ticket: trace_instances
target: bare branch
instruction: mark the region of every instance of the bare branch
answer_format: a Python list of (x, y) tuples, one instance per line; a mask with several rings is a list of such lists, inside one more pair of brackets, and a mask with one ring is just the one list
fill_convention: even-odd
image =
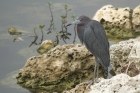
[(29, 47), (31, 47), (33, 44), (38, 45), (36, 42), (38, 38), (38, 36), (33, 37), (35, 38), (33, 42), (31, 43)]
[(41, 29), (42, 36), (41, 41), (39, 44), (41, 44), (43, 41), (43, 36), (44, 38), (43, 34), (43, 30)]
[[(54, 23), (54, 19), (51, 7), (51, 3), (47, 3), (49, 4), (49, 8), (51, 15), (51, 19), (50, 23), (51, 21), (50, 26), (48, 29), (48, 33), (46, 34), (50, 34), (52, 30), (55, 32), (57, 32), (55, 30)], [(59, 43), (59, 39), (57, 35), (56, 36), (56, 40), (54, 40), (58, 43), (57, 44)]]
[(38, 38), (38, 37), (35, 31), (37, 29), (35, 28), (34, 27), (34, 32), (35, 36), (31, 36), (29, 37), (34, 37), (34, 41), (29, 45), (30, 48), (33, 44), (38, 45), (36, 42)]
[(75, 24), (74, 29), (75, 34), (74, 37), (73, 44), (75, 44), (76, 36), (76, 26)]

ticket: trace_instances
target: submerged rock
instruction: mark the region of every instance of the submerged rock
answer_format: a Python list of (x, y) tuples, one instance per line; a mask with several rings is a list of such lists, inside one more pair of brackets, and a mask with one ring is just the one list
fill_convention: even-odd
[(12, 27), (11, 27), (9, 28), (8, 29), (8, 33), (11, 35), (19, 35), (23, 33), (19, 31), (18, 32), (16, 28)]
[(115, 73), (120, 73), (124, 72), (124, 74), (127, 68), (129, 63), (131, 63), (131, 64), (128, 70), (128, 75), (133, 76), (140, 74), (140, 37), (139, 37), (135, 39), (131, 39), (124, 41), (122, 41), (118, 43), (111, 46), (110, 49), (110, 54), (111, 62), (113, 69), (117, 72)]
[(41, 54), (47, 53), (50, 49), (54, 48), (57, 44), (57, 43), (51, 40), (46, 40), (44, 41), (43, 41), (37, 50), (38, 53)]
[[(70, 45), (57, 46), (46, 53), (40, 56), (34, 57), (29, 58), (26, 63), (25, 65), (20, 71), (17, 77), (17, 83), (26, 88), (31, 88), (44, 89), (49, 92), (54, 92), (52, 91), (60, 92), (73, 88), (78, 84), (85, 81), (92, 79), (94, 70), (94, 64), (95, 60), (92, 54), (89, 52), (87, 50), (83, 45), (77, 44), (68, 44)], [(100, 66), (99, 75), (102, 78), (105, 72), (103, 68), (103, 67)]]

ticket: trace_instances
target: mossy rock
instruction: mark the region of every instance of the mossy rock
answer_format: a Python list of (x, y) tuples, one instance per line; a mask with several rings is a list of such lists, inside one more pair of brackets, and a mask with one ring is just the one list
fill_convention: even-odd
[(46, 40), (42, 42), (42, 43), (37, 50), (38, 53), (41, 54), (47, 53), (50, 49), (54, 48), (57, 44), (57, 43), (51, 40)]
[(18, 31), (17, 30), (17, 29), (13, 27), (10, 27), (8, 30), (9, 34), (12, 35), (21, 35), (23, 33)]
[[(67, 44), (61, 46), (59, 45), (40, 56), (32, 57), (28, 59), (25, 65), (20, 71), (17, 77), (17, 83), (19, 84), (23, 87), (28, 88), (33, 90), (33, 89), (42, 91), (43, 90), (50, 92), (55, 92), (62, 93), (62, 91), (67, 90), (74, 88), (77, 84), (87, 81), (91, 80), (93, 77), (94, 67), (95, 59), (91, 53), (82, 45), (78, 44)], [(105, 70), (100, 65), (99, 73), (99, 77), (103, 77)]]
[(102, 25), (104, 26), (105, 30), (106, 33), (109, 39), (112, 40), (118, 41), (125, 40), (131, 38), (136, 37), (135, 32), (132, 28), (125, 28), (124, 26), (120, 25), (113, 24), (110, 22), (103, 22)]

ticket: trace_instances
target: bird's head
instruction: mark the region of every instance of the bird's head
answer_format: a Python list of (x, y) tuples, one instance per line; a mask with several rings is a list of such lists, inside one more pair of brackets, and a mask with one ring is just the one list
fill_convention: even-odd
[(88, 22), (92, 20), (88, 17), (83, 15), (79, 17), (76, 19), (76, 20), (66, 26), (74, 25), (83, 26), (87, 25)]

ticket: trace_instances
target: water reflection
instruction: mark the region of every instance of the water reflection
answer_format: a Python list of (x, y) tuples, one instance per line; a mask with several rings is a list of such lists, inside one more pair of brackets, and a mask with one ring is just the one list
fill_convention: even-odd
[[(12, 72), (7, 74), (5, 78), (0, 80), (0, 89), (2, 91), (4, 90), (4, 91), (7, 91), (7, 92), (4, 93), (8, 93), (8, 90), (10, 92), (10, 90), (14, 90), (17, 91), (18, 93), (25, 93), (25, 92), (28, 93), (26, 89), (21, 88), (19, 85), (18, 86), (16, 82), (17, 80), (16, 80), (16, 77), (18, 73), (18, 70)], [(9, 89), (5, 90), (5, 87), (7, 87)], [(1, 89), (1, 88), (3, 88)], [(19, 92), (18, 91), (19, 91)]]

